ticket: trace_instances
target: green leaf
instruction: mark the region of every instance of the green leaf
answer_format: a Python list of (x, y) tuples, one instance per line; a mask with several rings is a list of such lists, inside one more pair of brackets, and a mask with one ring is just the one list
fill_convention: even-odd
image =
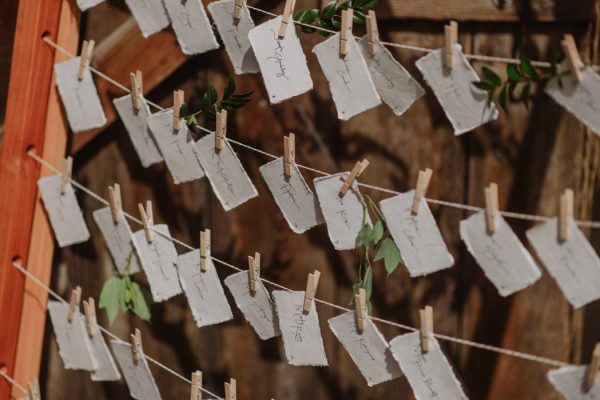
[(227, 85), (225, 86), (223, 94), (223, 100), (225, 100), (229, 98), (232, 94), (234, 94), (236, 88), (236, 84), (232, 76), (230, 75), (228, 79)]
[(350, 0), (351, 1), (346, 1), (340, 4), (340, 8), (343, 10), (344, 10), (348, 9), (352, 7), (352, 1)]
[(367, 299), (370, 299), (372, 292), (373, 280), (372, 267), (370, 264), (365, 270), (361, 283), (361, 288), (365, 289)]
[(530, 103), (531, 89), (531, 83), (527, 83), (523, 88), (521, 96), (521, 98), (526, 108), (529, 108)]
[(204, 94), (201, 101), (201, 106), (203, 111), (209, 110), (210, 109), (210, 105), (207, 92), (206, 94), (205, 92)]
[(383, 235), (384, 231), (383, 221), (382, 220), (378, 220), (373, 227), (372, 232), (372, 240), (374, 245), (378, 245), (377, 244), (381, 239)]
[(338, 19), (332, 19), (331, 21), (332, 27), (333, 29), (338, 30), (341, 28), (341, 21)]
[(508, 113), (507, 106), (507, 100), (509, 87), (505, 84), (500, 92), (498, 99), (498, 101), (502, 109), (507, 113)]
[(484, 78), (484, 81), (486, 81), (494, 85), (495, 86), (499, 86), (502, 82), (501, 78), (500, 78), (496, 72), (491, 69), (487, 67), (483, 67), (482, 69), (482, 73)]
[(368, 224), (364, 224), (361, 228), (359, 232), (356, 240), (357, 246), (362, 247), (368, 247), (370, 244), (373, 238), (373, 234), (371, 226)]
[(379, 248), (374, 261), (384, 260), (385, 267), (388, 275), (392, 273), (397, 267), (402, 260), (400, 252), (395, 244), (392, 239), (388, 237), (389, 238), (384, 239)]
[(132, 310), (135, 314), (143, 320), (149, 321), (151, 317), (150, 308), (151, 300), (149, 303), (148, 299), (149, 295), (143, 292), (148, 290), (144, 287), (143, 287), (136, 282), (133, 282), (131, 287), (132, 293), (132, 301), (133, 305)]
[(367, 1), (363, 3), (360, 7), (361, 10), (363, 11), (367, 11), (373, 9), (374, 9), (378, 2), (378, 0), (367, 0)]
[(293, 19), (296, 21), (301, 22), (305, 22), (303, 21), (305, 14), (309, 11), (307, 10), (298, 10), (294, 15)]
[(191, 115), (187, 117), (186, 121), (188, 126), (193, 126), (197, 125), (197, 120), (195, 115)]
[(118, 314), (121, 303), (122, 291), (123, 293), (125, 287), (124, 282), (121, 278), (114, 276), (107, 280), (104, 284), (100, 294), (99, 307), (106, 310), (109, 321), (109, 324), (112, 324)]
[(522, 78), (516, 65), (514, 64), (508, 64), (507, 67), (507, 75), (510, 81), (513, 82), (521, 82)]
[(493, 84), (489, 82), (485, 81), (473, 81), (472, 84), (477, 88), (488, 92), (493, 90), (496, 86)]
[(309, 24), (313, 24), (316, 20), (319, 14), (319, 9), (309, 9), (311, 10), (307, 10), (307, 11), (304, 18), (304, 22)]
[(534, 80), (538, 80), (539, 78), (539, 73), (531, 63), (531, 61), (527, 58), (523, 56), (520, 61), (520, 68), (523, 73), (525, 76)]
[[(315, 24), (317, 27), (327, 29), (331, 29), (325, 25), (321, 19), (317, 20)], [(321, 30), (318, 30), (319, 34), (324, 37), (327, 37), (331, 35), (329, 32)]]
[(323, 9), (321, 13), (321, 19), (331, 19), (335, 13), (337, 5), (337, 1), (332, 1), (326, 5)]
[(188, 115), (188, 107), (186, 103), (183, 103), (180, 107), (179, 114), (182, 119)]
[(305, 26), (301, 26), (300, 28), (302, 32), (307, 33), (313, 33), (317, 30), (316, 29), (311, 27)]
[(354, 9), (353, 16), (353, 22), (356, 24), (360, 25), (364, 25), (365, 23), (365, 15), (361, 11), (355, 10)]
[(216, 89), (214, 86), (210, 85), (209, 88), (209, 94), (210, 104), (211, 106), (215, 104), (217, 102), (218, 98), (218, 94)]

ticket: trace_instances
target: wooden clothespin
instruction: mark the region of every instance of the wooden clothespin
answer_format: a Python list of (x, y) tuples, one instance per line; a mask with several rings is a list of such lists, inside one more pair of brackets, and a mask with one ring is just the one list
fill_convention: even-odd
[(572, 189), (566, 189), (560, 197), (559, 214), (559, 241), (562, 242), (566, 241), (569, 237), (570, 232), (569, 225), (570, 221), (573, 217), (574, 199), (574, 193)]
[(450, 21), (448, 25), (445, 25), (444, 29), (445, 37), (445, 54), (444, 63), (447, 69), (453, 69), (454, 60), (453, 53), (453, 49), (454, 45), (457, 41), (458, 37), (458, 25), (456, 21)]
[(244, 0), (235, 0), (234, 13), (234, 19), (235, 21), (239, 21), (241, 18), (242, 10), (244, 2)]
[[(281, 23), (278, 34), (278, 37), (280, 40), (284, 38), (287, 31), (287, 28), (294, 11), (296, 0), (286, 0), (283, 14)], [(293, 20), (292, 23), (293, 26)]]
[(206, 229), (200, 232), (200, 269), (202, 272), (206, 272), (208, 267), (207, 259), (210, 257), (211, 241), (211, 233), (210, 229)]
[(309, 273), (307, 283), (304, 300), (303, 309), (304, 314), (309, 314), (315, 296), (319, 281), (320, 277), (320, 271), (316, 270), (314, 273)]
[(364, 288), (360, 288), (355, 296), (354, 301), (355, 308), (356, 322), (357, 331), (360, 335), (364, 329), (364, 323), (366, 316), (367, 311), (366, 300), (366, 292)]
[(361, 161), (357, 161), (351, 172), (340, 189), (339, 194), (342, 198), (347, 191), (353, 183), (355, 179), (357, 179), (368, 166), (370, 162), (366, 158)]
[(411, 213), (414, 215), (418, 214), (420, 208), (421, 200), (425, 197), (432, 175), (432, 171), (429, 167), (428, 169), (419, 171), (415, 192), (411, 209)]
[(225, 382), (225, 400), (235, 400), (237, 399), (236, 388), (236, 380), (232, 378), (231, 377), (230, 382)]
[(373, 56), (376, 54), (377, 46), (378, 41), (379, 43), (379, 34), (375, 11), (369, 10), (366, 18), (366, 22), (368, 41), (368, 47), (369, 53)]
[(571, 34), (565, 34), (561, 43), (564, 52), (568, 63), (569, 68), (576, 82), (580, 83), (582, 79), (581, 67), (582, 63), (574, 38)]
[(67, 316), (68, 322), (72, 322), (73, 319), (79, 308), (81, 298), (81, 294), (82, 290), (80, 286), (77, 286), (76, 288), (72, 290), (69, 303), (69, 308)]
[(420, 325), (421, 347), (423, 353), (428, 353), (430, 346), (430, 338), (433, 333), (433, 310), (431, 306), (427, 306), (419, 311), (420, 321)]
[(193, 373), (192, 372), (191, 382), (192, 380), (191, 387), (191, 391), (190, 400), (202, 400), (202, 372), (198, 370)]
[(29, 400), (41, 400), (41, 393), (39, 385), (39, 381), (38, 378), (34, 378), (29, 382), (28, 387)]
[(340, 57), (343, 58), (347, 56), (348, 50), (348, 42), (352, 36), (353, 18), (353, 9), (349, 8), (349, 9), (342, 10), (341, 19), (340, 39), (339, 52)]
[(82, 49), (80, 57), (80, 63), (78, 73), (78, 79), (79, 81), (83, 80), (86, 67), (90, 64), (95, 42), (93, 39), (89, 41), (85, 40), (83, 42)]
[(120, 216), (122, 209), (122, 204), (120, 186), (117, 182), (112, 186), (108, 186), (109, 194), (109, 200), (113, 221), (113, 222), (118, 225)]
[(142, 73), (139, 69), (134, 73), (130, 73), (132, 105), (135, 111), (140, 110), (142, 106), (143, 89), (142, 84)]
[(286, 177), (291, 177), (295, 160), (295, 134), (290, 132), (289, 135), (284, 137), (284, 172)]
[(490, 183), (490, 185), (484, 189), (485, 203), (485, 214), (486, 226), (488, 234), (492, 234), (496, 231), (497, 225), (497, 217), (496, 215), (498, 211), (498, 187), (496, 183)]
[(184, 104), (184, 90), (177, 90), (173, 92), (173, 130), (177, 133), (181, 127), (181, 123), (180, 112), (182, 104)]
[(96, 319), (95, 300), (90, 296), (87, 301), (85, 300), (83, 301), (84, 315), (85, 313), (87, 331), (89, 336), (92, 337), (96, 334)]
[(143, 353), (142, 346), (141, 331), (137, 328), (136, 327), (135, 332), (136, 333), (131, 334), (131, 345), (133, 357), (134, 361), (140, 361)]
[(64, 160), (61, 183), (61, 189), (60, 187), (61, 196), (65, 194), (72, 175), (72, 172), (73, 160), (71, 156), (67, 156)]
[(600, 367), (600, 342), (596, 344), (591, 359), (586, 372), (584, 386), (585, 392), (589, 392), (594, 385), (598, 374), (598, 370)]
[(250, 294), (255, 295), (257, 290), (258, 284), (260, 277), (260, 253), (255, 252), (255, 257), (249, 256), (248, 255), (249, 273), (249, 282)]
[(219, 151), (222, 149), (224, 141), (226, 137), (227, 125), (227, 110), (223, 109), (216, 113), (216, 119), (215, 142), (215, 149)]
[(148, 244), (152, 242), (153, 237), (151, 228), (154, 226), (153, 219), (152, 201), (147, 200), (145, 210), (143, 204), (139, 202), (138, 206), (146, 237)]

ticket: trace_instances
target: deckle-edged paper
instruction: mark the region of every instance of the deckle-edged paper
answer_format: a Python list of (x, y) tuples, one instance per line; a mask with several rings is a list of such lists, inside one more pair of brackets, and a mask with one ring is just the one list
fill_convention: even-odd
[(224, 282), (234, 298), (236, 305), (242, 312), (245, 318), (255, 331), (261, 340), (266, 340), (280, 335), (280, 332), (274, 305), (267, 290), (264, 286), (261, 281), (257, 281), (257, 291), (253, 296), (250, 292), (249, 281), (249, 275), (247, 271), (243, 271), (231, 275), (226, 278)]
[(61, 188), (62, 174), (58, 174), (42, 178), (38, 182), (38, 187), (57, 241), (60, 248), (75, 244), (84, 242), (89, 239), (90, 235), (75, 196), (73, 188), (68, 182), (65, 194), (61, 194)]
[(547, 378), (556, 390), (563, 396), (565, 400), (595, 400), (600, 399), (600, 385), (597, 381), (587, 393), (584, 389), (584, 383), (586, 378), (587, 366), (566, 366), (558, 369), (550, 370), (547, 374)]
[(461, 384), (455, 375), (450, 364), (444, 355), (435, 337), (429, 337), (429, 349), (427, 353), (422, 353), (420, 332), (413, 332), (398, 336), (390, 341), (391, 350), (403, 373), (406, 377), (412, 389), (417, 400), (464, 400), (469, 399), (464, 392)]
[(291, 177), (286, 177), (284, 170), (284, 161), (282, 156), (261, 166), (259, 170), (273, 196), (275, 201), (292, 230), (296, 233), (302, 233), (317, 225), (323, 223), (323, 217), (318, 203), (317, 198), (307, 185), (298, 167), (293, 163)]
[(288, 26), (284, 39), (278, 39), (278, 33), (282, 18), (281, 15), (252, 29), (248, 36), (258, 63), (271, 104), (275, 104), (309, 91), (313, 88), (313, 84), (307, 62), (293, 24)]
[(212, 16), (229, 58), (234, 68), (235, 74), (255, 73), (260, 71), (257, 61), (248, 38), (248, 34), (255, 26), (245, 1), (243, 2), (240, 21), (234, 21), (234, 16), (235, 0), (221, 0), (209, 3), (208, 10)]
[(171, 238), (168, 226), (164, 224), (153, 225), (154, 232), (152, 232), (152, 242), (148, 243), (145, 233), (143, 229), (134, 233), (133, 242), (139, 256), (142, 268), (148, 279), (153, 299), (156, 302), (161, 302), (181, 293), (182, 291), (175, 265), (177, 258), (177, 252)]
[(198, 327), (207, 326), (224, 322), (233, 319), (232, 313), (214, 265), (210, 257), (206, 257), (207, 271), (201, 271), (200, 266), (200, 250), (194, 250), (179, 256), (177, 260), (177, 268), (181, 285), (185, 293), (195, 321)]
[(149, 368), (145, 357), (142, 350), (138, 361), (134, 360), (133, 352), (130, 344), (121, 341), (113, 340), (111, 342), (113, 352), (123, 374), (131, 395), (134, 399), (145, 400), (161, 400), (160, 394), (154, 379)]
[(378, 94), (360, 49), (353, 36), (349, 33), (347, 55), (341, 58), (339, 53), (340, 39), (340, 33), (336, 33), (328, 39), (320, 43), (313, 48), (313, 52), (317, 57), (318, 61), (329, 84), (330, 91), (340, 120), (347, 120), (356, 115), (381, 104), (381, 100)]
[(303, 308), (305, 293), (304, 291), (291, 291), (278, 290), (271, 292), (275, 301), (277, 314), (285, 351), (288, 362), (292, 365), (327, 366), (328, 364), (320, 329), (318, 316), (314, 301), (311, 305), (311, 309), (308, 315), (303, 313)]
[(69, 60), (54, 64), (54, 68), (58, 90), (71, 128), (74, 133), (85, 131), (103, 126), (106, 122), (106, 118), (89, 68), (86, 67), (81, 82), (78, 78), (80, 60), (80, 56)]
[(130, 94), (113, 100), (116, 110), (126, 129), (132, 142), (134, 148), (140, 159), (142, 166), (146, 168), (153, 164), (163, 161), (163, 158), (153, 137), (148, 126), (148, 119), (151, 113), (147, 103), (142, 97), (141, 102), (142, 104), (140, 110), (135, 110), (132, 103), (132, 97)]
[(374, 84), (380, 97), (393, 111), (396, 115), (400, 116), (417, 100), (425, 94), (424, 89), (393, 56), (389, 50), (378, 41), (375, 45), (376, 49), (375, 55), (370, 54), (368, 48), (368, 36), (363, 36), (358, 42)]
[(169, 25), (169, 20), (162, 1), (152, 0), (124, 0), (133, 15), (139, 27), (142, 34), (145, 38), (165, 28)]
[(433, 216), (425, 200), (421, 199), (419, 212), (414, 216), (411, 211), (415, 190), (409, 191), (381, 201), (380, 206), (393, 239), (401, 253), (403, 261), (412, 277), (423, 276), (450, 267), (455, 263), (453, 257), (449, 252)]
[(49, 313), (58, 346), (59, 352), (66, 369), (77, 369), (89, 371), (93, 371), (97, 367), (97, 363), (92, 351), (92, 346), (87, 333), (83, 317), (79, 312), (75, 313), (71, 322), (68, 322), (69, 304), (50, 300), (47, 305), (47, 309)]
[(508, 296), (532, 284), (540, 278), (541, 274), (532, 257), (500, 214), (496, 214), (497, 227), (493, 234), (487, 233), (484, 211), (480, 211), (460, 222), (460, 235), (467, 248), (484, 272), (486, 276), (497, 288), (501, 296)]
[(189, 137), (189, 131), (186, 124), (182, 119), (179, 130), (176, 133), (173, 128), (173, 112), (171, 108), (152, 115), (148, 118), (148, 124), (160, 151), (173, 178), (175, 184), (196, 180), (204, 177), (204, 173), (194, 153), (194, 143), (191, 137)]
[(220, 151), (215, 148), (215, 134), (209, 134), (198, 140), (194, 148), (199, 162), (208, 178), (212, 188), (216, 196), (226, 212), (259, 195), (257, 191), (244, 169), (240, 161), (226, 139)]
[(480, 81), (478, 76), (465, 57), (459, 44), (455, 44), (453, 48), (454, 64), (451, 70), (444, 66), (445, 53), (443, 49), (436, 50), (421, 58), (415, 64), (423, 75), (427, 83), (432, 89), (454, 129), (455, 135), (463, 134), (497, 118), (499, 112), (493, 102), (488, 106), (487, 93), (473, 86), (472, 81)]
[(93, 322), (95, 331), (94, 335), (90, 338), (92, 350), (92, 352), (96, 361), (96, 369), (91, 374), (92, 381), (117, 381), (121, 379), (121, 376), (118, 370), (112, 355), (108, 347), (96, 321), (95, 317)]
[(569, 236), (564, 242), (558, 241), (558, 218), (553, 218), (552, 220), (536, 226), (527, 231), (526, 235), (538, 256), (550, 274), (556, 281), (565, 296), (574, 307), (578, 308), (600, 298), (600, 260), (589, 242), (573, 220), (569, 221)]
[(103, 0), (77, 0), (77, 4), (79, 8), (82, 12), (94, 7), (99, 4), (105, 1)]
[(367, 381), (368, 386), (373, 386), (396, 378), (402, 375), (402, 373), (390, 350), (387, 342), (381, 333), (369, 319), (365, 319), (364, 328), (362, 333), (358, 333), (356, 329), (356, 318), (354, 312), (348, 312), (332, 318), (328, 320), (329, 327), (341, 343)]
[(212, 27), (201, 0), (162, 0), (183, 53), (188, 55), (199, 54), (219, 48), (219, 44), (213, 32)]
[[(319, 202), (327, 227), (329, 237), (333, 244), (335, 249), (340, 250), (349, 250), (356, 248), (356, 238), (362, 226), (363, 214), (363, 203), (358, 188), (356, 179), (342, 198), (338, 193), (343, 184), (349, 173), (345, 172), (329, 176), (314, 179), (315, 190), (318, 197)], [(369, 225), (372, 224), (367, 213), (366, 220)]]

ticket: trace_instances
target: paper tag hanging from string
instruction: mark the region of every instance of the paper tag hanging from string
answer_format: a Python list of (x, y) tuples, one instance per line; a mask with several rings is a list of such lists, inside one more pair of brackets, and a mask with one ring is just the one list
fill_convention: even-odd
[(201, 1), (162, 0), (163, 2), (180, 46), (184, 54), (191, 55), (204, 53), (210, 50), (219, 49), (219, 44), (213, 32), (211, 24)]
[(77, 4), (79, 8), (82, 12), (94, 7), (101, 3), (105, 1), (106, 0), (77, 0)]
[(600, 384), (596, 383), (587, 391), (584, 384), (588, 366), (566, 366), (561, 368), (552, 370), (547, 373), (547, 378), (555, 389), (567, 400), (592, 400), (600, 398)]
[(143, 36), (146, 38), (155, 33), (169, 26), (169, 20), (164, 7), (163, 2), (142, 0), (124, 0), (133, 15), (138, 25)]
[(91, 374), (92, 381), (117, 381), (121, 379), (121, 376), (116, 366), (115, 362), (100, 330), (95, 317), (95, 303), (92, 297), (88, 301), (84, 301), (84, 308), (87, 308), (86, 313), (86, 323), (88, 326), (88, 336), (90, 338), (92, 353), (96, 362), (96, 369)]
[(124, 376), (126, 382), (131, 396), (135, 399), (154, 400), (161, 400), (161, 396), (159, 392), (154, 379), (148, 366), (146, 359), (143, 355), (137, 360), (134, 359), (131, 345), (122, 341), (112, 340), (111, 343), (114, 355)]

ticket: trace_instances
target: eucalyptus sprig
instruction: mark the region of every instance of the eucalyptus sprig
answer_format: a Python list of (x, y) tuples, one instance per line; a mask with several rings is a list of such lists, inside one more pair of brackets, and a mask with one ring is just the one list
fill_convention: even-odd
[[(330, 30), (339, 31), (341, 27), (341, 20), (340, 18), (342, 10), (351, 8), (354, 10), (353, 17), (353, 24), (365, 25), (365, 14), (376, 6), (378, 0), (350, 0), (345, 2), (341, 2), (337, 0), (333, 0), (326, 5), (322, 10), (316, 8), (312, 9), (306, 9), (297, 11), (294, 16), (295, 21), (306, 24), (315, 25), (316, 27)], [(327, 37), (331, 33), (306, 26), (300, 26), (302, 32), (309, 33), (319, 32), (323, 36)]]

